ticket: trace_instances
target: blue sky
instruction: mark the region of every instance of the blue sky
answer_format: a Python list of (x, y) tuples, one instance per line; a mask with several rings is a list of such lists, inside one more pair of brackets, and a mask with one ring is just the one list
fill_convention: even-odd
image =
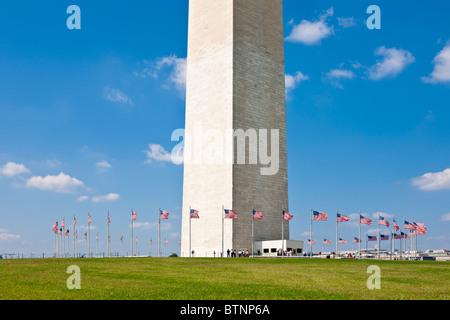
[[(106, 251), (106, 211), (111, 210), (111, 251), (121, 252), (120, 235), (125, 237), (125, 251), (130, 249), (130, 213), (132, 207), (139, 216), (133, 233), (140, 238), (139, 251), (146, 253), (149, 248), (149, 238), (153, 239), (152, 253), (156, 256), (158, 207), (170, 211), (170, 219), (162, 223), (162, 238), (169, 238), (168, 252), (179, 252), (183, 168), (171, 163), (167, 154), (176, 144), (170, 140), (173, 130), (184, 127), (184, 94), (187, 45), (188, 1), (76, 1), (17, 1), (3, 4), (0, 13), (0, 230), (0, 252), (52, 253), (54, 249), (51, 227), (56, 219), (66, 218), (68, 226), (76, 213), (79, 234), (85, 232), (88, 210), (93, 217), (92, 238), (99, 232), (101, 251)], [(295, 216), (291, 223), (291, 238), (301, 240), (309, 238), (310, 207), (329, 213), (330, 221), (313, 223), (314, 240), (320, 244), (322, 236), (329, 238), (334, 249), (336, 209), (354, 218), (359, 210), (373, 219), (381, 211), (391, 223), (393, 215), (400, 224), (404, 218), (425, 223), (429, 233), (419, 237), (419, 249), (450, 248), (450, 142), (450, 30), (447, 15), (450, 3), (410, 1), (406, 4), (389, 1), (376, 1), (381, 10), (381, 30), (369, 30), (366, 25), (368, 1), (306, 1), (284, 0), (287, 96), (288, 163), (290, 211)], [(81, 30), (68, 30), (66, 8), (73, 3), (81, 8)], [(339, 247), (349, 249), (351, 240), (359, 232), (355, 221), (340, 224), (340, 236), (350, 242)], [(377, 227), (365, 227), (362, 231), (372, 233)]]

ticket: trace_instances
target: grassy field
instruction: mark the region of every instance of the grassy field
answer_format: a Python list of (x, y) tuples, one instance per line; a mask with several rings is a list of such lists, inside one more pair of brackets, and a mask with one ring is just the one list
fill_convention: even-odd
[[(102, 259), (32, 259), (0, 260), (0, 300), (7, 300), (114, 300), (118, 299), (123, 300), (319, 300), (323, 299), (340, 300), (360, 299), (379, 300), (428, 300), (450, 300), (450, 262), (419, 261), (337, 260), (322, 259), (256, 258), (209, 259), (159, 258), (104, 258)], [(381, 290), (371, 290), (367, 289), (367, 268), (371, 265), (377, 265), (381, 271)], [(69, 290), (65, 284), (69, 276), (66, 271), (70, 265), (77, 265), (81, 271), (81, 290)]]

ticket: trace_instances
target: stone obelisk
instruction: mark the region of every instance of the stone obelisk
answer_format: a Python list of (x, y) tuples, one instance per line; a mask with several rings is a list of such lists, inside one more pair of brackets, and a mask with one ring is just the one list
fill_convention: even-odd
[[(252, 241), (267, 240), (280, 240), (282, 236), (282, 210), (288, 211), (285, 86), (283, 17), (282, 0), (189, 0), (189, 24), (187, 70), (185, 158), (184, 171), (181, 256), (190, 257), (190, 247), (195, 257), (214, 256), (226, 255), (227, 249), (252, 250)], [(223, 219), (223, 208), (234, 210), (237, 214), (237, 219)], [(263, 211), (263, 220), (253, 220), (252, 210)], [(190, 221), (190, 208), (198, 210), (199, 219)], [(285, 220), (284, 229), (284, 239), (289, 239), (289, 226)], [(269, 163), (265, 155), (272, 156)]]

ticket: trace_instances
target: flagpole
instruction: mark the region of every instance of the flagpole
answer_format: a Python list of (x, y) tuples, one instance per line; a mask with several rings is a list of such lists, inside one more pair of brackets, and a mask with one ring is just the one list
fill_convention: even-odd
[[(88, 220), (88, 238), (87, 236), (88, 240), (87, 243), (88, 247), (88, 251), (87, 256), (89, 259), (90, 255), (90, 224)], [(90, 214), (88, 211), (88, 215), (90, 216)]]
[(311, 217), (310, 224), (310, 258), (312, 258), (312, 220), (313, 222), (312, 218), (313, 210), (311, 206), (311, 215), (310, 219)]
[[(284, 220), (283, 215), (282, 216), (282, 250), (284, 254)], [(283, 214), (284, 210), (283, 211), (283, 206), (282, 208), (282, 214)], [(282, 256), (283, 258), (283, 255)]]
[[(69, 245), (70, 241), (70, 238), (69, 237), (71, 236), (67, 235), (68, 243), (68, 247), (67, 245), (68, 250), (68, 254), (67, 257), (70, 258), (70, 243)], [(68, 231), (70, 235), (70, 231), (68, 229)]]
[(405, 226), (406, 216), (404, 216), (403, 231), (404, 229), (404, 249), (403, 247), (404, 252), (403, 256), (406, 261), (406, 231)]
[(99, 256), (99, 252), (98, 237), (98, 232), (97, 234), (96, 241), (97, 255), (97, 259)]
[(380, 258), (380, 227), (379, 229), (380, 223), (379, 224), (380, 215), (378, 211), (378, 222), (377, 226), (378, 234), (378, 247), (377, 252), (378, 250), (377, 254), (379, 260)]
[(323, 235), (322, 236), (322, 240), (323, 238), (322, 243), (322, 255), (324, 251), (324, 243), (325, 239)]
[(418, 235), (417, 231), (416, 229), (415, 236), (415, 259), (419, 258), (418, 257), (417, 243)]
[[(191, 250), (192, 246), (191, 239), (192, 239), (191, 234), (191, 206), (189, 206), (189, 257), (192, 257)], [(222, 240), (223, 238), (223, 234), (222, 235)], [(223, 229), (222, 232), (223, 233)]]
[(367, 254), (368, 250), (367, 252), (368, 248), (368, 235), (366, 235), (366, 256)]
[[(411, 229), (410, 232), (410, 251), (409, 249), (410, 255), (410, 260), (412, 255), (411, 253), (413, 245), (413, 242), (411, 237), (412, 231)], [(410, 220), (411, 221), (413, 221), (412, 217)]]
[[(339, 255), (339, 251), (338, 236), (338, 220), (336, 216), (336, 259)], [(337, 215), (338, 213), (338, 207), (337, 209)]]
[(254, 235), (254, 217), (253, 212), (254, 214), (254, 209), (252, 206), (252, 211), (251, 215), (252, 213), (251, 219), (252, 217), (252, 250), (251, 254), (253, 258), (253, 251)]
[(131, 224), (131, 256), (133, 256), (133, 250), (134, 252), (133, 244), (134, 240), (133, 239), (133, 214), (134, 216), (133, 211), (133, 207), (131, 210), (132, 215)]
[(109, 258), (110, 256), (110, 243), (109, 226), (109, 211), (108, 209), (107, 225), (107, 254)]
[(63, 222), (64, 222), (62, 234), (63, 246), (62, 244), (63, 252), (62, 256), (64, 259), (66, 255), (65, 254), (65, 237), (64, 239), (65, 231), (65, 217), (63, 217)]
[[(391, 235), (391, 253), (390, 260), (393, 260), (394, 250), (395, 252), (394, 243), (394, 223), (392, 224)], [(395, 216), (394, 214), (393, 221), (395, 220)]]
[(74, 259), (76, 257), (75, 244), (75, 216), (74, 214), (74, 218), (73, 233), (73, 255)]
[(158, 257), (160, 257), (160, 233), (161, 217), (161, 210), (159, 206), (158, 213)]
[[(54, 231), (55, 235), (55, 258), (59, 257), (58, 256), (58, 252), (57, 239), (58, 230), (57, 229), (55, 233)], [(57, 221), (58, 223), (58, 220)]]
[(222, 213), (221, 211), (222, 219), (222, 252), (221, 254), (223, 258), (224, 250), (224, 205), (222, 205)]
[(359, 256), (360, 260), (362, 258), (361, 251), (361, 241), (362, 243), (361, 234), (361, 210), (359, 210)]

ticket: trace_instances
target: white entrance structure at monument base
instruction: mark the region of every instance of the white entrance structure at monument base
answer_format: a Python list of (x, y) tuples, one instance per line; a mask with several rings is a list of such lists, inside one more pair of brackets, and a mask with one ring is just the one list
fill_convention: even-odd
[(303, 241), (293, 240), (268, 240), (266, 241), (255, 241), (254, 248), (255, 256), (283, 256), (283, 251), (288, 256), (303, 256)]

